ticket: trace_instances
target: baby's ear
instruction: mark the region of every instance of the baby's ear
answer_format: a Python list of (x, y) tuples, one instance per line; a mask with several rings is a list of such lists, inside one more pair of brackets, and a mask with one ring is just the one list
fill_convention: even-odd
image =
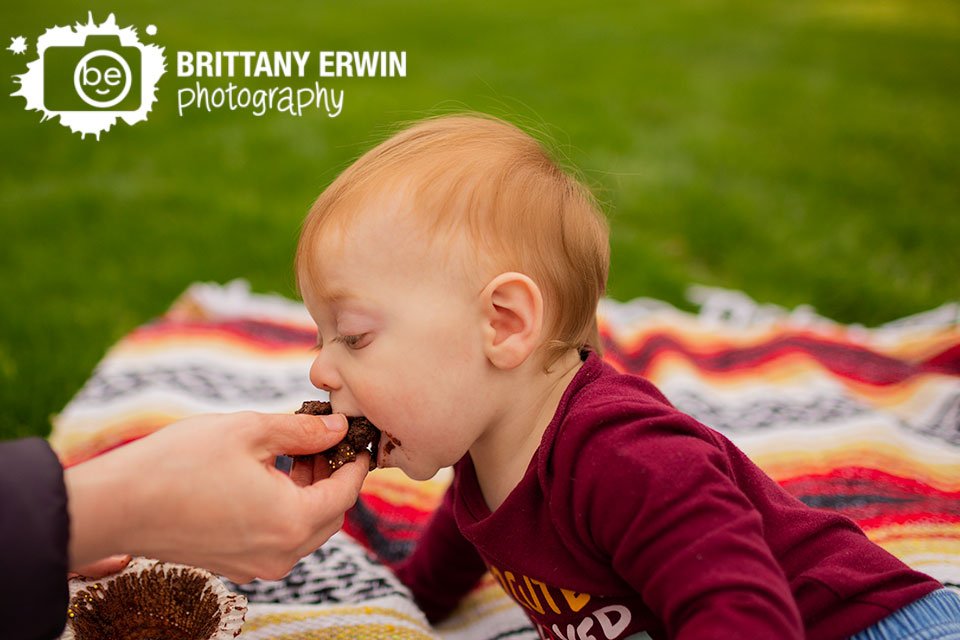
[(531, 278), (520, 273), (508, 272), (499, 275), (489, 282), (481, 294), (484, 317), (484, 350), (487, 357), (494, 366), (501, 369), (512, 369), (522, 364), (537, 347), (541, 337), (543, 321), (543, 299), (539, 288)]

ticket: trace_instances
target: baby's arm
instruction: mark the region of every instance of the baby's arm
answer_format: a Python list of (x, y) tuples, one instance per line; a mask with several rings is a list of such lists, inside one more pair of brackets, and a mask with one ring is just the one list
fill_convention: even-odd
[(586, 474), (577, 468), (579, 489), (574, 493), (574, 505), (585, 510), (590, 538), (610, 560), (615, 571), (632, 585), (666, 628), (669, 638), (684, 639), (777, 638), (783, 640), (804, 637), (803, 624), (785, 575), (764, 537), (761, 516), (729, 475), (727, 460), (713, 442), (690, 433), (675, 423), (676, 415), (645, 417), (642, 430), (628, 429), (614, 436), (614, 449), (585, 451), (581, 459), (603, 461), (602, 468)]
[(461, 534), (453, 517), (453, 487), (449, 488), (441, 504), (432, 517), (412, 554), (396, 568), (401, 581), (411, 590), (418, 605), (426, 614), (429, 622), (436, 622), (448, 616), (464, 596), (475, 586), (486, 571), (485, 565), (473, 546)]

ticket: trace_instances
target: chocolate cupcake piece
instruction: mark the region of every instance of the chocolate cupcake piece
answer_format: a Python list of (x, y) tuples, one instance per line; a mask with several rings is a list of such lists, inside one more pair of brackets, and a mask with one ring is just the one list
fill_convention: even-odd
[[(358, 453), (365, 450), (370, 453), (370, 471), (377, 467), (377, 455), (381, 434), (379, 430), (368, 420), (364, 417), (348, 417), (348, 430), (346, 436), (339, 444), (320, 453), (328, 462), (331, 471), (335, 471), (348, 462), (352, 462), (356, 460)], [(332, 407), (329, 402), (317, 401), (305, 401), (295, 413), (313, 415), (328, 415), (332, 413)]]

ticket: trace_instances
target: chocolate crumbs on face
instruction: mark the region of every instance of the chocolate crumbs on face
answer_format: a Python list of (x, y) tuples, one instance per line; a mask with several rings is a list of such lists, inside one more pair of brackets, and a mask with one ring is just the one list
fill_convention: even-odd
[[(328, 463), (331, 471), (335, 471), (347, 463), (355, 461), (359, 453), (365, 450), (370, 452), (370, 471), (377, 467), (377, 455), (381, 433), (371, 422), (364, 417), (348, 417), (348, 431), (343, 440), (336, 446), (321, 452)], [(329, 402), (317, 401), (305, 401), (295, 413), (313, 415), (328, 415), (332, 413), (332, 407)]]

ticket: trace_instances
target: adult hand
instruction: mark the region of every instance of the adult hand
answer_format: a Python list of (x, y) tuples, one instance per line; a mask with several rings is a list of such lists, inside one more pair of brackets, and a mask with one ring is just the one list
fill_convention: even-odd
[(241, 583), (259, 577), (276, 580), (286, 574), (296, 561), (321, 545), (342, 526), (344, 512), (354, 504), (369, 466), (366, 454), (326, 477), (293, 480), (273, 467), (278, 454), (310, 455), (333, 446), (345, 436), (347, 423), (343, 416), (275, 415), (248, 412), (198, 416), (175, 423), (153, 434), (65, 471), (71, 525), (70, 562), (72, 571), (110, 554), (127, 553), (203, 567)]

